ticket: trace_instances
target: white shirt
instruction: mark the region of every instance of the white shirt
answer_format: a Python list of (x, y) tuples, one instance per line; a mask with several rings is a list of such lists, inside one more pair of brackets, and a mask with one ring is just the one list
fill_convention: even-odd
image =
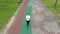
[(26, 15), (26, 20), (30, 20), (30, 15)]

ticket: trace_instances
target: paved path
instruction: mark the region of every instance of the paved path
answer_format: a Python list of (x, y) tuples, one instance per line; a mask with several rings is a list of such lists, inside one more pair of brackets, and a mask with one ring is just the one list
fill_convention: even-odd
[(29, 0), (26, 0), (23, 5), (21, 9), (19, 11), (17, 15), (15, 20), (12, 25), (8, 31), (8, 33), (6, 34), (19, 34), (21, 22), (22, 22), (22, 18), (27, 5)]
[(32, 4), (33, 0), (29, 0), (29, 2), (25, 11), (24, 14), (21, 26), (20, 30), (20, 34), (32, 34), (32, 28), (31, 30), (32, 26), (32, 20), (31, 20), (28, 28), (27, 29), (26, 17), (27, 14), (31, 14), (29, 15), (32, 16)]
[[(60, 23), (58, 23), (60, 20), (58, 20), (58, 18), (56, 17), (56, 15), (53, 14), (49, 9), (44, 6), (44, 4), (41, 2), (41, 0), (33, 0), (33, 5), (32, 2), (31, 2), (32, 0), (30, 0), (29, 4), (28, 4), (28, 0), (26, 0), (26, 1), (20, 10), (17, 16), (16, 16), (16, 19), (10, 29), (9, 29), (8, 34), (60, 34), (60, 25), (57, 24), (60, 24)], [(31, 20), (29, 28), (27, 29), (26, 25), (25, 16), (27, 13), (30, 13), (31, 16), (32, 16), (32, 20)], [(27, 6), (27, 4), (29, 5)], [(26, 8), (26, 6), (28, 7)], [(25, 10), (25, 9), (27, 9)], [(22, 18), (24, 18), (22, 19)], [(21, 22), (23, 22), (21, 23)], [(23, 9), (23, 10), (22, 10)], [(25, 12), (24, 12), (25, 11)], [(32, 13), (32, 14), (31, 13)], [(20, 27), (21, 26), (21, 27)], [(31, 28), (32, 28), (32, 29)]]
[(48, 9), (43, 5), (45, 4), (42, 4), (41, 0), (34, 0), (33, 4), (32, 15), (33, 15), (32, 18), (33, 23), (32, 26), (32, 34), (60, 34), (60, 26), (59, 28), (58, 23), (60, 20), (57, 19), (56, 15), (55, 15)]

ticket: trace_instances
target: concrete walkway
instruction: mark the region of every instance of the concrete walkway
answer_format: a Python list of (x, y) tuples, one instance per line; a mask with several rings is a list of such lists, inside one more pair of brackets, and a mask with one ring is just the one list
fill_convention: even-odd
[(33, 4), (32, 15), (33, 24), (32, 25), (32, 34), (60, 34), (60, 25), (59, 27), (58, 23), (60, 20), (57, 19), (59, 18), (55, 17), (57, 16), (53, 14), (49, 9), (44, 6), (44, 4), (40, 1), (42, 0), (34, 0)]

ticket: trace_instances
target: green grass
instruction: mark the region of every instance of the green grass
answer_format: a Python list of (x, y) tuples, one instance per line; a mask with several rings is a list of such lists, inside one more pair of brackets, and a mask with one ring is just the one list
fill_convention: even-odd
[(17, 2), (19, 1), (17, 0), (0, 0), (0, 29), (5, 25), (3, 24), (7, 23), (8, 19), (13, 15), (19, 5)]
[(54, 13), (60, 18), (60, 16), (57, 14), (60, 14), (60, 0), (58, 0), (57, 6), (55, 8), (54, 5), (56, 1), (57, 0), (42, 0), (42, 1), (46, 6), (47, 7)]

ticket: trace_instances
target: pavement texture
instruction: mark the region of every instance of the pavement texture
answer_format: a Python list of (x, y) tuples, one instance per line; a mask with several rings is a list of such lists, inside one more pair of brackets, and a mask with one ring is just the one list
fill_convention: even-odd
[(53, 14), (47, 7), (46, 9), (46, 5), (45, 7), (41, 0), (34, 0), (32, 8), (33, 8), (32, 11), (32, 34), (60, 34), (60, 21), (55, 14)]
[(13, 22), (13, 23), (7, 32), (7, 34), (19, 34), (21, 22), (22, 22), (22, 18), (25, 10), (27, 6), (29, 0), (25, 0), (27, 1), (24, 1), (24, 3), (16, 16), (14, 21)]
[(18, 33), (23, 34), (32, 34), (32, 28), (31, 30), (32, 26), (32, 21), (31, 19), (28, 27), (27, 28), (26, 16), (26, 15), (30, 14), (28, 15), (32, 16), (32, 4), (33, 0), (29, 0), (28, 4), (24, 13), (21, 26), (20, 28), (20, 32)]

